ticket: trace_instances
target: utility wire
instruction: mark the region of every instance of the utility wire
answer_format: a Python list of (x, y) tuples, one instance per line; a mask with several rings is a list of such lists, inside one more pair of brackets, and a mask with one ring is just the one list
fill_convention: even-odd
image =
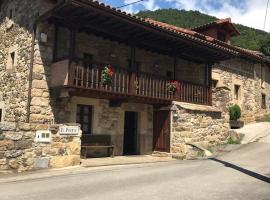
[(265, 30), (266, 22), (268, 12), (269, 2), (270, 0), (267, 1), (267, 6), (265, 15), (264, 24), (263, 30)]
[[(144, 1), (145, 0), (140, 0), (127, 4), (117, 7), (116, 6), (117, 9), (125, 7), (131, 5)], [(268, 1), (269, 1), (270, 0), (268, 0)]]

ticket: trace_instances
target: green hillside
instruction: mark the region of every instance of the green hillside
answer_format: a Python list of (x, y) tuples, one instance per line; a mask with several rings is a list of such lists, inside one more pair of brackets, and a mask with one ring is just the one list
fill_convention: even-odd
[[(198, 26), (217, 20), (217, 18), (215, 17), (200, 13), (199, 11), (189, 11), (173, 9), (162, 9), (154, 11), (142, 11), (137, 14), (139, 17), (149, 18), (174, 25), (185, 28), (192, 28)], [(237, 37), (234, 37), (232, 41), (233, 45), (239, 46), (245, 48), (253, 50), (261, 51), (269, 56), (270, 54), (270, 34), (266, 32), (238, 24), (234, 24), (241, 33), (241, 35)]]

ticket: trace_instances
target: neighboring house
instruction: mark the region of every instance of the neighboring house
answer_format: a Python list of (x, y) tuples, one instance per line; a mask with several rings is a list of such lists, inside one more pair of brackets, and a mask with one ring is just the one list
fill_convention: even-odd
[[(269, 64), (262, 62), (257, 62), (254, 58), (260, 56), (262, 61), (265, 59), (262, 53), (245, 49), (238, 47), (230, 47), (244, 53), (247, 55), (219, 62), (214, 64), (212, 70), (212, 83), (214, 94), (214, 104), (218, 107), (226, 102), (222, 94), (219, 98), (221, 88), (226, 88), (230, 91), (227, 96), (229, 97), (228, 101), (233, 104), (238, 104), (242, 110), (242, 119), (247, 123), (255, 121), (257, 117), (261, 117), (270, 111), (269, 97), (270, 91), (270, 71)], [(224, 42), (223, 46), (229, 47), (231, 43), (231, 38), (240, 35), (239, 31), (232, 25), (230, 17), (226, 19), (218, 20), (214, 22), (198, 27), (191, 29)]]
[[(83, 133), (81, 140), (83, 144), (90, 135), (110, 135), (113, 143), (116, 147), (116, 155), (150, 154), (154, 151), (172, 153), (187, 157), (189, 150), (189, 143), (199, 143), (207, 147), (225, 141), (228, 135), (229, 121), (226, 106), (231, 102), (239, 103), (247, 120), (264, 110), (269, 111), (267, 98), (268, 80), (262, 70), (267, 74), (270, 61), (257, 53), (231, 46), (229, 37), (239, 34), (230, 22), (224, 22), (226, 26), (221, 35), (214, 36), (209, 25), (209, 36), (205, 36), (208, 32), (203, 29), (202, 33), (173, 26), (149, 19), (140, 19), (105, 5), (89, 0), (67, 0), (63, 1), (49, 0), (32, 1), (2, 0), (0, 4), (1, 11), (0, 22), (0, 82), (1, 86), (0, 97), (0, 108), (2, 135), (0, 142), (4, 147), (0, 149), (1, 169), (31, 170), (47, 157), (47, 166), (54, 167), (78, 164), (81, 142), (76, 138), (69, 139), (53, 136), (51, 143), (40, 145), (34, 142), (35, 130), (51, 129), (57, 124), (79, 123)], [(102, 74), (104, 67), (111, 65), (114, 71), (111, 84), (102, 84)], [(173, 80), (177, 80), (177, 88), (175, 92), (168, 92), (168, 86)], [(212, 95), (212, 82), (214, 82), (214, 95)], [(27, 141), (27, 145), (19, 146)], [(259, 68), (261, 72), (257, 74)]]

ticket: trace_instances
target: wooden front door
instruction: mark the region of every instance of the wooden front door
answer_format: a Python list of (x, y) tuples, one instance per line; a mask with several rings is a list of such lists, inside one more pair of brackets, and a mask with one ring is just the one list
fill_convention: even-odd
[(156, 111), (154, 112), (153, 129), (154, 134), (153, 137), (153, 150), (156, 151), (166, 152), (170, 152), (170, 111)]

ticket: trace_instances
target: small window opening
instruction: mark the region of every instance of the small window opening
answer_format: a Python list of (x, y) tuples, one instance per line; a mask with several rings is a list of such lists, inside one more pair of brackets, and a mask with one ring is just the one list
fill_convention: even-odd
[(12, 52), (11, 54), (10, 52), (11, 64), (12, 69), (13, 69), (15, 62), (15, 52)]
[(267, 95), (263, 94), (262, 95), (261, 108), (264, 109), (266, 109), (266, 96)]
[(0, 109), (0, 122), (2, 122), (2, 109)]
[(212, 88), (217, 88), (218, 82), (218, 80), (214, 80), (213, 78), (212, 83)]
[(226, 40), (226, 34), (222, 33), (218, 33), (218, 40), (225, 42)]
[(240, 85), (235, 85), (234, 88), (234, 98), (235, 100), (239, 100), (240, 98)]

